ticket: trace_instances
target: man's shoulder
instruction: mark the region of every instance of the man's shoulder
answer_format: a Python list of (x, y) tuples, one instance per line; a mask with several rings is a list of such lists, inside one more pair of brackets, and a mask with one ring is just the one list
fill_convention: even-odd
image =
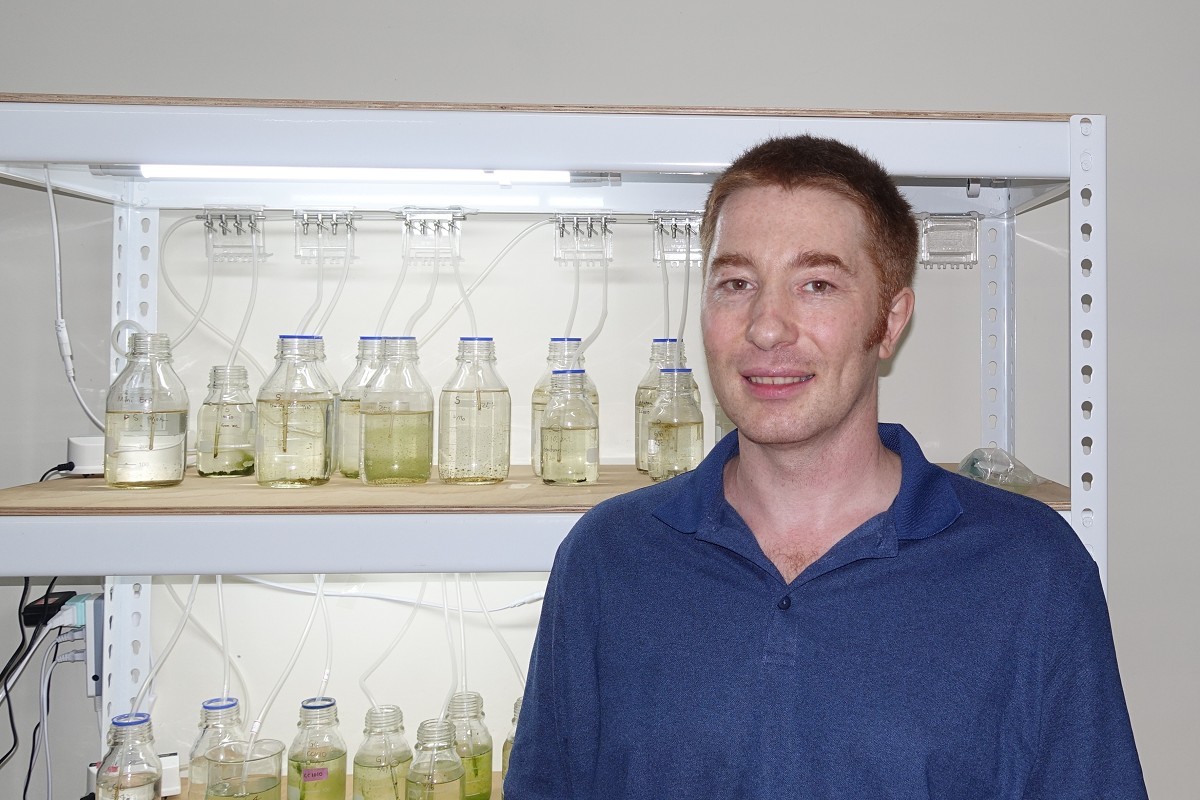
[(964, 510), (956, 526), (966, 535), (983, 538), (997, 555), (1020, 570), (1050, 571), (1072, 581), (1080, 579), (1080, 570), (1093, 573), (1096, 564), (1074, 530), (1061, 514), (1044, 503), (1026, 496), (985, 484), (954, 473), (947, 473), (953, 490)]
[(604, 500), (586, 512), (574, 526), (564, 541), (561, 551), (574, 554), (590, 561), (606, 554), (628, 554), (633, 550), (653, 544), (656, 538), (670, 531), (670, 527), (661, 517), (664, 509), (675, 509), (695, 496), (690, 472), (668, 481), (639, 488)]

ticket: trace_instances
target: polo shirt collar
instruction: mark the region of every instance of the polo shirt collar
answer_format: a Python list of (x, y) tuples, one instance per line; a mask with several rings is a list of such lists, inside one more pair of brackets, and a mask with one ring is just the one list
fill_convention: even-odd
[[(883, 526), (885, 538), (892, 541), (924, 539), (944, 530), (963, 512), (947, 472), (925, 458), (917, 442), (903, 426), (898, 424), (879, 423), (879, 435), (884, 445), (901, 457), (902, 477), (900, 489), (887, 514), (890, 524)], [(743, 533), (729, 530), (729, 519), (739, 517), (725, 499), (723, 487), (723, 471), (728, 460), (738, 453), (738, 437), (735, 431), (723, 437), (695, 470), (675, 479), (680, 483), (679, 490), (655, 510), (654, 515), (673, 529), (740, 550), (739, 541), (726, 541), (731, 533), (740, 540)], [(884, 549), (891, 555), (895, 552), (894, 544)], [(740, 527), (753, 538), (743, 523)]]

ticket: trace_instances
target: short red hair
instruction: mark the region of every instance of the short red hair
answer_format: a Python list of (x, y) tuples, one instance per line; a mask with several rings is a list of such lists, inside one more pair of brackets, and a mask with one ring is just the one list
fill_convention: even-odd
[(744, 188), (772, 186), (784, 189), (813, 188), (829, 191), (850, 200), (862, 211), (871, 238), (864, 246), (874, 261), (879, 280), (880, 312), (876, 327), (868, 338), (868, 347), (878, 344), (885, 334), (888, 311), (896, 294), (913, 283), (919, 244), (918, 226), (911, 207), (885, 169), (876, 161), (855, 148), (833, 139), (801, 135), (770, 139), (748, 150), (736, 159), (715, 181), (709, 193), (700, 231), (703, 262), (706, 268), (711, 259), (717, 223), (723, 204), (735, 192)]

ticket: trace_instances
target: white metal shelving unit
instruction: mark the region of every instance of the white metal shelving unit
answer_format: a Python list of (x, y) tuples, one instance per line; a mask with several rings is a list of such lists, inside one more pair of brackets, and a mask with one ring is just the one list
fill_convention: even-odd
[[(566, 211), (648, 214), (658, 209), (701, 208), (710, 177), (747, 146), (769, 136), (809, 132), (848, 141), (873, 155), (895, 176), (918, 210), (980, 216), (980, 444), (1012, 448), (1017, 431), (1014, 409), (1013, 250), (1015, 216), (1023, 210), (1069, 194), (1070, 218), (1071, 524), (1106, 575), (1107, 547), (1105, 119), (1101, 116), (1013, 118), (992, 115), (850, 114), (761, 110), (480, 107), (344, 104), (332, 107), (190, 101), (44, 102), (0, 95), (0, 175), (39, 184), (46, 163), (57, 188), (113, 203), (113, 319), (134, 318), (152, 328), (155, 314), (159, 209), (245, 204), (285, 209), (337, 206), (352, 195), (357, 208), (384, 210), (406, 205), (464, 205), (485, 212), (553, 214)], [(539, 571), (549, 569), (555, 548), (578, 515), (408, 515), (402, 548), (394, 515), (337, 516), (348, 546), (332, 552), (320, 546), (330, 518), (287, 517), (288, 561), (270, 532), (280, 529), (280, 518), (266, 514), (240, 516), (214, 527), (212, 517), (102, 516), (0, 517), (0, 537), (39, 528), (64, 543), (54, 556), (13, 547), (2, 574), (176, 573), (181, 562), (202, 573), (362, 570), (363, 566), (336, 552), (405, 553), (372, 565), (371, 571)], [(144, 164), (570, 170), (572, 185), (531, 187), (419, 185), (390, 183), (154, 181), (133, 177), (129, 168)], [(146, 579), (109, 578), (106, 588), (116, 604), (110, 634), (122, 654), (134, 636), (129, 619), (149, 620), (149, 592), (128, 590)], [(131, 670), (149, 667), (149, 647), (110, 674), (113, 696), (132, 694)], [(112, 531), (128, 546), (99, 555), (83, 546), (92, 536)], [(166, 522), (183, 534), (165, 543), (157, 536)], [(246, 528), (261, 534), (258, 547), (247, 547)], [(305, 552), (322, 552), (320, 564), (306, 562)], [(443, 532), (436, 540), (423, 534), (432, 528)]]

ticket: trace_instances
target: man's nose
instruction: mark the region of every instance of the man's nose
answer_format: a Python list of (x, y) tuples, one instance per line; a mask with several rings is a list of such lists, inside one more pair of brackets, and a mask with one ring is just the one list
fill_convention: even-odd
[(781, 287), (764, 287), (751, 305), (747, 339), (758, 348), (768, 350), (794, 342), (796, 337), (796, 310), (786, 289)]

